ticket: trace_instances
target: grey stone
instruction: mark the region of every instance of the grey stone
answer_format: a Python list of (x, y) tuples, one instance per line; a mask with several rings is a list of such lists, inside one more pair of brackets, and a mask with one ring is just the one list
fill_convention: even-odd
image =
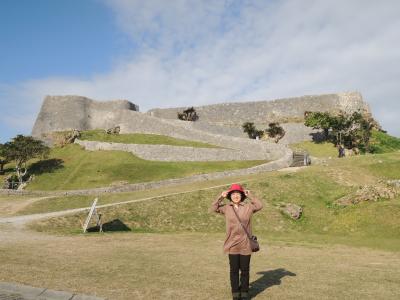
[(85, 97), (68, 95), (70, 96), (46, 96), (43, 103), (40, 111), (33, 128), (32, 135), (36, 137), (40, 137), (44, 133), (55, 131), (61, 131), (77, 129), (78, 130), (85, 130), (99, 128), (105, 129), (116, 126), (114, 115), (114, 111), (122, 110), (133, 111), (139, 111), (138, 106), (126, 100), (118, 100), (103, 102), (95, 101)]
[(357, 204), (364, 201), (378, 201), (381, 199), (392, 199), (396, 197), (400, 193), (399, 189), (392, 185), (377, 184), (375, 185), (370, 185), (360, 186), (358, 190), (353, 193), (351, 193), (334, 201), (334, 203), (341, 206), (345, 206)]
[[(201, 121), (219, 125), (240, 125), (248, 121), (253, 122), (257, 125), (266, 125), (271, 122), (289, 123), (294, 121), (303, 123), (305, 111), (320, 111), (337, 112), (341, 110), (348, 112), (352, 112), (359, 109), (370, 113), (370, 107), (364, 102), (360, 93), (356, 92), (345, 93), (318, 95), (314, 95), (266, 101), (227, 103), (208, 105), (195, 107)], [(182, 111), (185, 107), (176, 107), (178, 108), (156, 109), (149, 110), (147, 113), (156, 117), (168, 119), (177, 119), (177, 111)]]
[(400, 188), (400, 179), (397, 179), (393, 180), (388, 180), (387, 183), (388, 185)]
[(295, 220), (299, 220), (302, 215), (303, 211), (302, 207), (296, 204), (290, 203), (280, 203), (279, 205), (279, 209), (282, 213)]
[(46, 289), (42, 288), (37, 288), (19, 284), (0, 282), (0, 291), (5, 292), (12, 294), (16, 294), (20, 295), (25, 298), (32, 299), (33, 299), (39, 296)]
[(87, 150), (93, 151), (96, 150), (115, 150), (128, 152), (132, 153), (141, 158), (146, 160), (161, 161), (221, 161), (244, 160), (261, 160), (269, 158), (269, 153), (259, 152), (246, 152), (232, 149), (210, 148), (184, 147), (180, 146), (160, 145), (134, 144), (111, 143), (105, 142), (88, 141), (76, 140), (75, 143), (81, 145)]
[(70, 300), (105, 300), (105, 298), (101, 298), (93, 296), (80, 295), (78, 294), (79, 295), (74, 295), (74, 297)]
[[(245, 122), (251, 121), (260, 129), (264, 129), (271, 122), (280, 122), (287, 133), (280, 143), (286, 144), (297, 142), (303, 139), (309, 140), (314, 132), (303, 125), (305, 111), (324, 111), (335, 112), (342, 110), (349, 112), (360, 109), (366, 112), (370, 112), (369, 106), (363, 100), (361, 94), (355, 92), (347, 93), (307, 96), (269, 101), (226, 103), (195, 107), (200, 116), (199, 121), (193, 122), (177, 121), (177, 113), (185, 108), (155, 109), (151, 110), (144, 114), (138, 112), (138, 107), (130, 102), (121, 100), (105, 102), (100, 102), (78, 96), (46, 96), (32, 131), (33, 136), (41, 138), (43, 134), (54, 131), (60, 131), (72, 129), (84, 130), (93, 129), (106, 129), (120, 125), (121, 133), (134, 132), (163, 134), (171, 136), (181, 135), (187, 139), (196, 138), (196, 132), (208, 132), (219, 135), (239, 137), (246, 137), (240, 126)], [(181, 133), (175, 133), (172, 127), (180, 126)], [(161, 119), (168, 119), (175, 122), (170, 122), (168, 127)], [(182, 129), (186, 129), (186, 133), (182, 134)]]
[(49, 289), (32, 287), (20, 284), (0, 282), (0, 299), (15, 300), (78, 300), (105, 300), (105, 298), (101, 298), (93, 296), (78, 294), (74, 294), (70, 292), (51, 290)]

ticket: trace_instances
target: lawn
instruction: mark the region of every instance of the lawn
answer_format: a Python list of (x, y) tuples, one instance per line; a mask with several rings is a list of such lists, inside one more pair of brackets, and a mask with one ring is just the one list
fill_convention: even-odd
[[(375, 202), (366, 202), (355, 206), (341, 207), (334, 205), (335, 200), (356, 190), (359, 185), (371, 184), (383, 178), (381, 172), (371, 168), (375, 161), (390, 164), (394, 159), (400, 161), (400, 154), (383, 154), (385, 155), (355, 157), (344, 159), (333, 159), (329, 165), (316, 165), (293, 173), (273, 172), (255, 175), (247, 179), (245, 186), (255, 192), (263, 201), (267, 207), (255, 216), (253, 226), (256, 232), (268, 236), (284, 236), (296, 241), (296, 236), (303, 235), (310, 239), (322, 240), (326, 242), (365, 246), (400, 251), (400, 236), (400, 196), (394, 199)], [(100, 209), (106, 223), (118, 219), (134, 232), (167, 233), (180, 233), (191, 232), (208, 233), (224, 231), (224, 220), (208, 211), (211, 201), (224, 189), (228, 187), (228, 178), (224, 186), (185, 193), (190, 187), (175, 187), (169, 196), (166, 190), (99, 196), (101, 204), (153, 197), (154, 199)], [(84, 213), (76, 215), (42, 221), (31, 225), (35, 230), (59, 234), (78, 234), (81, 230), (79, 221), (84, 219)], [(87, 207), (93, 200), (93, 196), (72, 197), (39, 201), (19, 213), (31, 213), (76, 207)], [(282, 202), (295, 203), (303, 207), (304, 215), (299, 221), (294, 221), (282, 215), (276, 207)], [(396, 172), (390, 174), (400, 179), (400, 168)], [(239, 177), (236, 181), (242, 182)], [(218, 182), (223, 185), (223, 181)]]
[[(3, 242), (0, 246), (0, 281), (15, 282), (53, 289), (95, 295), (115, 300), (150, 299), (230, 299), (228, 258), (222, 253), (223, 233), (154, 234), (144, 233), (115, 233), (67, 237), (52, 237), (34, 235), (20, 242)], [(251, 293), (254, 299), (381, 299), (387, 300), (396, 299), (400, 293), (400, 254), (396, 253), (354, 247), (288, 242), (278, 242), (263, 235), (261, 239), (261, 251), (252, 256), (250, 273)]]
[(184, 140), (162, 135), (133, 133), (131, 134), (106, 134), (104, 130), (91, 130), (87, 131), (82, 131), (79, 139), (92, 141), (111, 142), (129, 144), (147, 144), (160, 145), (185, 146), (189, 147), (210, 148), (220, 148), (217, 146), (200, 142)]
[[(375, 155), (326, 159), (326, 163), (300, 169), (292, 169), (183, 185), (152, 190), (98, 196), (101, 204), (154, 197), (153, 199), (100, 209), (107, 232), (81, 234), (80, 222), (86, 217), (85, 213), (35, 222), (28, 225), (32, 231), (20, 231), (10, 234), (11, 229), (0, 227), (0, 281), (14, 282), (100, 296), (115, 300), (150, 299), (230, 299), (228, 258), (222, 252), (225, 227), (223, 217), (208, 211), (212, 200), (232, 182), (240, 182), (262, 199), (265, 208), (253, 216), (253, 228), (260, 240), (261, 251), (252, 256), (250, 281), (252, 299), (397, 299), (400, 291), (400, 197), (344, 207), (334, 206), (333, 201), (354, 191), (360, 186), (381, 183), (388, 179), (400, 179), (400, 168), (396, 167), (400, 160), (400, 152)], [(34, 213), (89, 206), (95, 195), (80, 197), (63, 197), (39, 200), (23, 208), (19, 213)], [(305, 214), (296, 222), (282, 215), (276, 207), (280, 202), (292, 202), (302, 206)], [(13, 199), (2, 196), (0, 202), (8, 203)], [(27, 201), (25, 197), (15, 201)]]
[(149, 161), (141, 159), (130, 153), (119, 151), (86, 151), (77, 145), (69, 145), (62, 148), (53, 148), (49, 157), (45, 160), (31, 164), (30, 169), (30, 173), (35, 175), (35, 179), (27, 188), (31, 190), (59, 190), (82, 189), (108, 186), (116, 184), (147, 182), (173, 178), (179, 178), (197, 174), (211, 173), (213, 172), (245, 168), (265, 163), (267, 161), (236, 161), (214, 162), (167, 162)]

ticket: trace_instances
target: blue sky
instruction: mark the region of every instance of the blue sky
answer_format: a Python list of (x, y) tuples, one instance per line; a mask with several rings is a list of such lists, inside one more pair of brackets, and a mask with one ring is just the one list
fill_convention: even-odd
[(253, 1), (216, 0), (149, 0), (145, 1), (127, 0), (1, 0), (0, 5), (0, 142), (4, 142), (19, 133), (29, 134), (45, 95), (77, 94), (99, 100), (126, 99), (138, 104), (141, 111), (156, 107), (201, 105), (221, 102), (263, 100), (313, 94), (359, 91), (370, 105), (375, 116), (388, 132), (400, 137), (400, 87), (398, 80), (400, 73), (400, 1), (389, 0), (377, 1), (345, 0)]
[(118, 31), (114, 25), (112, 13), (104, 5), (100, 5), (98, 1), (80, 1), (76, 0), (68, 1), (36, 0), (37, 1), (2, 0), (0, 6), (0, 17), (2, 24), (0, 28), (1, 44), (1, 69), (7, 71), (0, 73), (0, 82), (11, 84), (37, 77), (60, 76), (72, 76), (85, 77), (95, 72), (106, 72), (111, 68), (112, 57), (118, 54)]

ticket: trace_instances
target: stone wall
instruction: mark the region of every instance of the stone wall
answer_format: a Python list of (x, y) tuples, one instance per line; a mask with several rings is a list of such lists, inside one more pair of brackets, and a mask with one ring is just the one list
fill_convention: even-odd
[(210, 180), (224, 178), (232, 176), (241, 176), (276, 170), (288, 167), (292, 161), (292, 151), (287, 150), (281, 158), (271, 162), (250, 168), (204, 174), (195, 175), (187, 177), (181, 178), (170, 179), (159, 181), (143, 183), (129, 184), (118, 186), (114, 186), (90, 189), (63, 191), (20, 191), (0, 189), (0, 194), (13, 195), (36, 195), (40, 196), (49, 195), (55, 196), (56, 195), (62, 196), (79, 195), (97, 195), (107, 193), (116, 193), (158, 188), (166, 186), (171, 186), (207, 180)]
[[(195, 107), (196, 111), (199, 116), (199, 120), (212, 124), (221, 125), (241, 125), (245, 122), (253, 122), (256, 124), (262, 124), (266, 125), (271, 122), (289, 123), (292, 122), (304, 122), (304, 111), (323, 111), (336, 112), (343, 110), (350, 112), (360, 109), (370, 112), (369, 106), (364, 102), (360, 93), (356, 92), (344, 93), (306, 96), (268, 101), (229, 103), (215, 104)], [(152, 116), (167, 119), (177, 119), (177, 112), (181, 112), (188, 107), (177, 107), (179, 108), (156, 109), (150, 110), (146, 113)]]
[(40, 138), (42, 134), (54, 131), (61, 131), (74, 129), (85, 130), (99, 128), (108, 128), (113, 127), (115, 122), (114, 111), (116, 110), (139, 111), (138, 106), (126, 100), (118, 100), (102, 102), (92, 100), (88, 98), (79, 96), (46, 96), (43, 103), (40, 111), (33, 128), (32, 135)]
[[(322, 131), (313, 129), (304, 125), (304, 123), (289, 123), (282, 123), (280, 124), (285, 131), (285, 136), (278, 143), (286, 145), (294, 143), (298, 143), (303, 141), (320, 140), (322, 137)], [(248, 138), (248, 135), (243, 131), (242, 126), (234, 125), (227, 126), (221, 125), (211, 124), (206, 122), (200, 121), (194, 122), (186, 122), (185, 127), (208, 132), (211, 133), (235, 137)], [(264, 131), (268, 126), (264, 124), (255, 124), (256, 128)]]
[(164, 145), (131, 144), (101, 142), (93, 141), (75, 140), (75, 143), (80, 145), (85, 148), (85, 150), (93, 151), (98, 150), (109, 150), (129, 152), (145, 160), (160, 161), (223, 161), (246, 160), (261, 160), (268, 159), (266, 153), (258, 152), (244, 152), (239, 150), (216, 148), (208, 148), (188, 147)]
[(132, 104), (126, 101), (119, 101), (108, 103), (101, 103), (82, 97), (52, 97), (48, 96), (45, 100), (33, 130), (33, 135), (40, 137), (47, 132), (59, 130), (66, 130), (72, 128), (83, 130), (101, 128), (109, 128), (120, 125), (121, 133), (145, 133), (165, 135), (181, 139), (203, 142), (222, 147), (237, 150), (255, 157), (255, 155), (261, 153), (266, 160), (274, 160), (280, 158), (286, 150), (280, 145), (273, 144), (260, 141), (251, 140), (247, 138), (234, 137), (212, 133), (192, 128), (187, 122), (178, 120), (167, 120), (158, 118), (132, 110)]
[(129, 115), (129, 122), (120, 123), (121, 129), (121, 133), (133, 132), (155, 134), (170, 136), (181, 139), (203, 142), (222, 147), (242, 151), (246, 153), (263, 153), (266, 160), (274, 160), (280, 158), (286, 150), (284, 146), (266, 142), (253, 140), (246, 138), (235, 137), (212, 133), (195, 129), (188, 127), (188, 122), (177, 120), (166, 120), (135, 112), (131, 112), (120, 110), (119, 120), (127, 120)]
[(146, 113), (137, 113), (139, 107), (125, 100), (120, 100), (105, 102), (100, 102), (78, 96), (46, 96), (31, 135), (44, 139), (43, 134), (53, 131), (60, 131), (72, 129), (84, 130), (93, 129), (105, 129), (120, 125), (123, 132), (154, 133), (177, 137), (185, 139), (205, 141), (211, 143), (215, 143), (217, 139), (204, 135), (208, 134), (229, 137), (247, 138), (241, 127), (243, 123), (249, 121), (254, 122), (257, 128), (264, 130), (269, 122), (280, 122), (286, 132), (286, 136), (279, 142), (283, 144), (296, 143), (305, 140), (311, 140), (316, 132), (302, 124), (305, 111), (328, 111), (335, 112), (340, 110), (353, 111), (360, 109), (370, 112), (368, 105), (363, 101), (361, 94), (356, 92), (346, 93), (308, 96), (270, 101), (231, 103), (226, 103), (196, 107), (201, 120), (194, 122), (186, 122), (177, 120), (177, 113), (185, 108), (153, 109)]

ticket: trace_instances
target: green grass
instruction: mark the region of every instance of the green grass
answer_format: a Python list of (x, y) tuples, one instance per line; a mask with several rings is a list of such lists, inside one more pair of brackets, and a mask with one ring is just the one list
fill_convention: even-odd
[[(265, 208), (254, 216), (253, 227), (256, 233), (264, 238), (301, 242), (336, 244), (337, 243), (358, 246), (364, 246), (396, 251), (400, 251), (400, 198), (356, 205), (343, 208), (336, 207), (333, 202), (337, 199), (357, 189), (358, 185), (376, 182), (384, 177), (382, 173), (371, 167), (379, 160), (383, 164), (390, 164), (394, 161), (400, 162), (400, 153), (361, 156), (347, 159), (333, 159), (328, 166), (316, 165), (295, 173), (272, 172), (258, 175), (244, 185), (254, 191), (266, 204)], [(224, 231), (224, 218), (208, 211), (211, 202), (224, 188), (216, 188), (178, 195), (162, 197), (153, 200), (100, 209), (106, 222), (118, 219), (135, 232), (166, 233), (188, 232), (213, 233)], [(38, 222), (31, 226), (39, 231), (67, 234), (75, 234), (81, 232), (79, 220), (85, 219), (85, 213)], [(294, 221), (282, 215), (276, 207), (281, 202), (291, 202), (303, 206), (304, 214), (300, 220)], [(113, 194), (114, 200), (110, 200), (108, 195), (100, 196), (100, 203), (117, 200), (118, 196)], [(389, 172), (400, 179), (400, 168)], [(84, 207), (93, 199), (86, 198)]]
[(375, 153), (385, 153), (389, 152), (398, 151), (400, 150), (400, 138), (395, 137), (387, 134), (383, 132), (375, 131), (373, 131), (372, 134), (370, 142), (372, 151)]
[(216, 162), (168, 162), (148, 161), (139, 158), (130, 153), (119, 151), (86, 151), (77, 145), (69, 145), (62, 148), (53, 148), (48, 159), (31, 165), (30, 172), (36, 174), (36, 178), (28, 187), (28, 189), (35, 190), (60, 190), (93, 188), (97, 187), (108, 186), (113, 183), (123, 182), (132, 183), (155, 181), (173, 178), (178, 178), (198, 174), (245, 168), (265, 163), (267, 161), (238, 161)]
[(337, 157), (338, 155), (338, 150), (336, 149), (332, 143), (328, 142), (317, 143), (310, 141), (305, 141), (303, 142), (289, 145), (292, 150), (297, 151), (307, 151), (311, 156), (318, 157)]
[(210, 148), (218, 148), (220, 147), (205, 143), (180, 139), (175, 138), (167, 136), (152, 134), (141, 134), (137, 133), (131, 134), (118, 134), (120, 135), (107, 134), (102, 130), (90, 130), (81, 132), (81, 140), (95, 141), (120, 143), (129, 144), (145, 144), (162, 145), (185, 146), (189, 147)]
[[(393, 152), (400, 151), (400, 138), (394, 137), (387, 134), (379, 131), (373, 130), (372, 135), (370, 141), (370, 147), (373, 153), (378, 154), (388, 153)], [(338, 157), (338, 151), (334, 145), (330, 142), (324, 142), (318, 143), (310, 141), (305, 141), (300, 143), (293, 144), (289, 145), (292, 150), (307, 151), (311, 156), (320, 157)]]

